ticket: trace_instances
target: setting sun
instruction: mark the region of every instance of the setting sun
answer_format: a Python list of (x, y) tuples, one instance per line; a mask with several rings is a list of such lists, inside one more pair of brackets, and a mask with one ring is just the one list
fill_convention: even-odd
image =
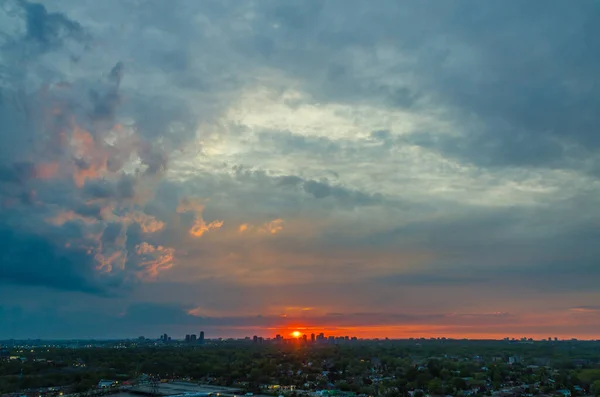
[(297, 331), (294, 331), (290, 334), (295, 338), (300, 338), (301, 336), (301, 332)]

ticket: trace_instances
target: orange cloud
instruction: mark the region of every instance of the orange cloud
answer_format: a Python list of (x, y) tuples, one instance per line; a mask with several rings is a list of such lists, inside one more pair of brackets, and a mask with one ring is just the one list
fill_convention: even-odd
[(122, 269), (125, 267), (126, 255), (122, 251), (118, 250), (107, 256), (100, 252), (95, 255), (94, 257), (98, 264), (95, 269), (108, 273), (112, 272), (114, 266), (116, 262), (117, 262), (119, 268)]
[(276, 234), (282, 230), (283, 230), (283, 220), (281, 219), (276, 219), (266, 224), (260, 229), (258, 230), (267, 232), (271, 234)]
[(194, 308), (193, 308), (186, 311), (189, 315), (196, 317), (216, 317), (224, 315), (223, 311), (216, 311), (212, 310), (199, 306)]
[(154, 246), (146, 242), (144, 242), (136, 246), (136, 254), (143, 259), (137, 264), (142, 270), (138, 271), (137, 273), (140, 278), (144, 280), (154, 280), (160, 272), (172, 268), (174, 264), (174, 250), (175, 249), (161, 246)]
[(204, 233), (214, 229), (222, 228), (224, 221), (214, 221), (208, 224), (201, 218), (200, 219), (196, 219), (194, 224), (190, 230), (190, 234), (196, 237), (201, 237)]
[(96, 223), (97, 221), (96, 219), (85, 217), (78, 214), (71, 210), (67, 210), (59, 213), (51, 218), (47, 218), (46, 221), (56, 226), (61, 226), (70, 221), (75, 220), (79, 220), (85, 223), (90, 224)]
[(283, 230), (283, 219), (276, 219), (259, 226), (253, 226), (249, 224), (245, 223), (246, 224), (241, 224), (238, 228), (238, 233), (242, 233), (253, 230), (259, 233), (263, 233), (276, 234)]
[(78, 187), (82, 187), (87, 179), (96, 179), (100, 178), (107, 167), (107, 163), (108, 159), (105, 150), (101, 147), (97, 148), (93, 136), (88, 132), (74, 124), (71, 142), (74, 156), (80, 164), (76, 164), (74, 168), (73, 175), (74, 182)]
[(53, 162), (49, 163), (45, 163), (36, 165), (35, 173), (36, 177), (40, 179), (50, 179), (55, 177), (58, 172), (59, 166), (58, 162)]
[(225, 222), (216, 220), (207, 224), (202, 217), (202, 212), (204, 211), (205, 205), (200, 199), (184, 198), (180, 202), (177, 208), (177, 213), (186, 213), (190, 212), (194, 213), (195, 217), (194, 223), (189, 231), (192, 236), (201, 237), (206, 232), (212, 230), (221, 228)]
[(128, 218), (132, 221), (139, 224), (141, 228), (144, 233), (153, 233), (159, 231), (163, 229), (165, 225), (165, 223), (161, 221), (150, 215), (144, 214), (146, 213), (136, 211), (128, 215)]

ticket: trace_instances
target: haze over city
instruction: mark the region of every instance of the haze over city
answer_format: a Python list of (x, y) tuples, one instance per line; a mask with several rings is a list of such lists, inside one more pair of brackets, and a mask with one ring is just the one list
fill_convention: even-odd
[(599, 241), (600, 201), (600, 10), (598, 1), (375, 1), (133, 1), (61, 0), (38, 2), (0, 0), (0, 339), (134, 338), (207, 332), (205, 338), (318, 334), (372, 338), (446, 337), (451, 338), (600, 338)]

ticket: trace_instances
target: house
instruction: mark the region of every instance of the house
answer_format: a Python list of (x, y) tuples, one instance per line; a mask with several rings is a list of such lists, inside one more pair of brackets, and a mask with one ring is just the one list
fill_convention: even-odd
[(111, 380), (100, 380), (97, 386), (98, 389), (102, 389), (109, 388), (115, 385), (116, 383), (115, 381)]

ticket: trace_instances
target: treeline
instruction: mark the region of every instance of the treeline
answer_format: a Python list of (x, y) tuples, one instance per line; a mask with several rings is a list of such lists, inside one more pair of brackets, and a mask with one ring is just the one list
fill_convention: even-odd
[[(498, 341), (494, 342), (427, 340), (423, 341), (399, 341), (363, 342), (351, 345), (306, 346), (292, 345), (217, 344), (192, 347), (163, 346), (159, 347), (60, 349), (39, 349), (10, 352), (24, 358), (25, 362), (15, 361), (0, 362), (0, 393), (8, 393), (22, 389), (70, 385), (77, 391), (87, 390), (95, 386), (100, 379), (126, 380), (143, 374), (172, 379), (191, 378), (195, 380), (227, 386), (242, 383), (251, 391), (257, 391), (262, 384), (295, 385), (299, 388), (335, 388), (370, 395), (404, 396), (408, 390), (419, 389), (428, 390), (433, 394), (454, 393), (480, 386), (482, 395), (507, 383), (541, 383), (540, 392), (551, 392), (564, 387), (576, 393), (575, 387), (579, 386), (593, 393), (600, 392), (600, 366), (600, 343), (572, 342), (521, 344)], [(507, 364), (509, 357), (516, 357), (519, 362), (513, 365)]]

